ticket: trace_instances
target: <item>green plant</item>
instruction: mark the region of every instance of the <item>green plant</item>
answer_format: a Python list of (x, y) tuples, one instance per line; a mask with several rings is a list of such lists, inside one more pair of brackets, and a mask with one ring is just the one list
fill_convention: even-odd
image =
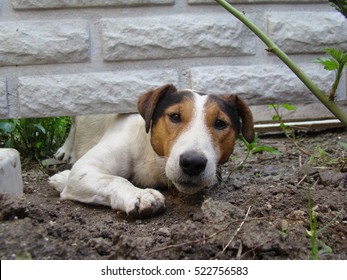
[(342, 146), (346, 151), (347, 149), (347, 143), (339, 141), (338, 140), (338, 144)]
[[(252, 154), (254, 154), (264, 152), (270, 153), (276, 155), (282, 154), (281, 153), (281, 152), (274, 148), (269, 146), (263, 145), (259, 145), (258, 142), (259, 138), (259, 134), (255, 132), (255, 136), (253, 142), (249, 143), (241, 134), (239, 137), (239, 139), (243, 144), (246, 149), (247, 152), (245, 157), (241, 162), (236, 164), (236, 167), (231, 168), (227, 177), (224, 181), (222, 178), (222, 173), (221, 166), (218, 166), (217, 171), (217, 178), (220, 184), (224, 186), (224, 182), (228, 181), (231, 175), (233, 170), (237, 169), (241, 169)], [(233, 161), (235, 161), (237, 157), (233, 156)], [(260, 176), (260, 174), (256, 174), (256, 176)]]
[[(309, 222), (310, 230), (307, 230), (306, 234), (311, 240), (311, 257), (313, 260), (317, 260), (319, 258), (319, 254), (325, 255), (326, 254), (331, 254), (332, 252), (332, 248), (327, 245), (326, 245), (324, 241), (318, 238), (321, 233), (322, 233), (334, 223), (338, 218), (341, 214), (341, 212), (339, 212), (326, 224), (320, 229), (317, 228), (317, 220), (316, 213), (313, 209), (312, 204), (311, 198), (312, 200), (311, 193), (311, 186), (308, 179), (308, 206)], [(318, 249), (321, 248), (321, 250)]]
[(28, 159), (34, 159), (38, 161), (53, 156), (54, 152), (61, 146), (68, 132), (72, 120), (68, 117), (53, 117), (49, 118), (36, 118), (26, 119), (0, 120), (0, 147), (10, 148), (14, 148), (18, 150), (22, 156)]
[(347, 125), (347, 116), (334, 102), (330, 101), (324, 92), (320, 90), (317, 86), (284, 52), (259, 28), (246, 17), (244, 13), (239, 11), (226, 1), (224, 0), (214, 0), (244, 24), (257, 36), (265, 43), (268, 47), (267, 51), (273, 53), (287, 65), (293, 72), (306, 86), (326, 108), (332, 112), (346, 127)]
[(275, 115), (272, 116), (272, 120), (278, 122), (280, 127), (284, 133), (287, 138), (303, 153), (307, 155), (310, 155), (310, 153), (304, 149), (298, 144), (296, 139), (295, 130), (289, 126), (285, 124), (282, 118), (282, 114), (280, 113), (280, 109), (282, 108), (287, 110), (288, 111), (293, 111), (297, 109), (296, 107), (287, 103), (282, 103), (284, 104), (270, 104), (269, 107), (275, 111)]
[(347, 52), (343, 52), (342, 50), (331, 48), (327, 48), (324, 50), (329, 56), (330, 54), (330, 57), (325, 59), (321, 58), (320, 58), (314, 61), (321, 64), (322, 64), (326, 70), (331, 71), (335, 71), (335, 80), (330, 91), (329, 96), (329, 100), (331, 101), (335, 101), (336, 97), (336, 92), (341, 79), (344, 67), (347, 65)]
[(270, 153), (276, 155), (281, 154), (278, 150), (269, 146), (264, 145), (260, 145), (258, 144), (259, 136), (256, 132), (253, 142), (249, 143), (242, 135), (238, 137), (241, 140), (245, 147), (247, 151), (246, 155), (244, 159), (238, 166), (238, 167), (242, 167), (246, 161), (247, 161), (251, 154), (254, 154), (264, 152)]
[(333, 6), (342, 14), (347, 18), (347, 0), (329, 0), (330, 3), (332, 3), (332, 7)]

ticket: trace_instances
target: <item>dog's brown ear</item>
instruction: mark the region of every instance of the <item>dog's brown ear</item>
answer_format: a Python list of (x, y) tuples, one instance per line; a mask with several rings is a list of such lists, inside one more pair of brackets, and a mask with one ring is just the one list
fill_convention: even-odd
[(247, 104), (243, 101), (243, 99), (236, 95), (230, 95), (228, 96), (223, 96), (222, 98), (228, 102), (231, 106), (235, 106), (236, 110), (237, 110), (242, 122), (241, 127), (241, 132), (243, 136), (249, 143), (253, 142), (255, 134), (254, 129), (254, 125), (252, 112), (251, 111)]
[(145, 120), (145, 124), (146, 132), (148, 133), (150, 129), (152, 119), (155, 108), (159, 101), (164, 95), (166, 93), (170, 93), (175, 92), (178, 90), (171, 84), (167, 84), (165, 85), (160, 87), (149, 91), (138, 98), (138, 100), (137, 107), (140, 114), (143, 118)]

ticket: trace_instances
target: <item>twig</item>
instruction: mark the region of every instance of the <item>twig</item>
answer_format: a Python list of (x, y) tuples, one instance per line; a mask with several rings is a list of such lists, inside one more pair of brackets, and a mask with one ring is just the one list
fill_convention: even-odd
[(230, 245), (238, 233), (240, 231), (248, 216), (252, 207), (253, 206), (249, 206), (249, 207), (245, 216), (239, 227), (237, 229), (229, 241), (226, 245), (227, 246), (224, 246), (223, 250), (216, 255), (215, 258), (219, 257), (220, 255), (224, 254), (225, 251)]
[(297, 65), (259, 28), (253, 23), (241, 12), (236, 9), (225, 0), (214, 0), (244, 24), (260, 39), (267, 45), (269, 50), (273, 53), (287, 65), (292, 71), (306, 86), (317, 98), (324, 105), (347, 127), (347, 116), (334, 102), (330, 101), (323, 91), (320, 90), (317, 86)]
[(299, 186), (307, 177), (306, 173), (303, 178), (297, 183), (297, 186)]
[[(210, 235), (196, 240), (192, 240), (177, 244), (170, 245), (154, 250), (150, 251), (145, 255), (147, 256), (160, 252), (172, 249), (174, 249), (182, 247), (189, 245), (191, 245), (206, 241), (212, 239), (223, 232), (225, 232), (231, 225), (235, 223), (240, 222), (240, 220), (234, 220), (228, 224), (223, 228), (217, 231)], [(248, 219), (247, 222), (256, 221), (274, 218), (274, 219), (277, 217), (267, 216), (269, 217), (264, 217)], [(241, 221), (244, 223), (247, 220), (245, 219)]]

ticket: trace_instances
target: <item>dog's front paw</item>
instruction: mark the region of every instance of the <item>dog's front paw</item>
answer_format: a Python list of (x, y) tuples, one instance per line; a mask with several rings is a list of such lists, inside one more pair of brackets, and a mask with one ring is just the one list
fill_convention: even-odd
[(164, 196), (159, 192), (153, 189), (145, 189), (140, 191), (136, 197), (135, 203), (130, 208), (127, 212), (128, 215), (134, 218), (147, 218), (152, 217), (161, 213), (165, 211), (166, 207), (165, 200)]
[(57, 161), (58, 160), (66, 162), (70, 162), (71, 158), (71, 151), (66, 148), (67, 147), (62, 146), (62, 147), (58, 149), (56, 153), (55, 152), (54, 157)]

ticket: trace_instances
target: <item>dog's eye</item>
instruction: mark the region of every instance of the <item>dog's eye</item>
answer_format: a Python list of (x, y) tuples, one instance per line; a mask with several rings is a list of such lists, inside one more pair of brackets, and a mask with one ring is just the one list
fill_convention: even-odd
[(224, 120), (217, 119), (214, 124), (214, 128), (218, 130), (222, 130), (226, 128), (227, 126), (226, 122), (222, 121)]
[(171, 122), (175, 123), (179, 123), (181, 122), (181, 118), (180, 114), (176, 113), (173, 113), (169, 115), (169, 120), (170, 118)]

